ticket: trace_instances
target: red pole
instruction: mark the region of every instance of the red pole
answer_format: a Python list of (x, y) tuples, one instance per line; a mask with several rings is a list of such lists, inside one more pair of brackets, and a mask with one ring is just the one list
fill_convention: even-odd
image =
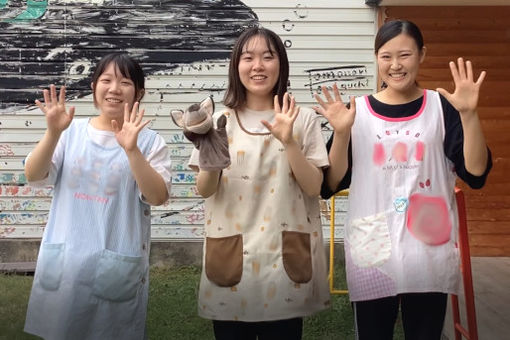
[(472, 275), (471, 267), (469, 243), (464, 195), (461, 189), (455, 188), (459, 222), (459, 247), (461, 263), (461, 268), (464, 290), (468, 327), (469, 333), (464, 329), (460, 323), (460, 319), (457, 296), (453, 295), (452, 298), (452, 305), (455, 333), (456, 340), (460, 340), (460, 332), (469, 340), (478, 340), (478, 336), (477, 327)]

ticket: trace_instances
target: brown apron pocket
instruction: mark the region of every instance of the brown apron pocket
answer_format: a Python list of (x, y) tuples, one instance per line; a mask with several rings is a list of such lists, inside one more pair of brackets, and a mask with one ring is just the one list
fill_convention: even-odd
[(230, 287), (234, 286), (240, 282), (242, 274), (243, 260), (243, 243), (242, 234), (225, 237), (217, 238), (206, 237), (205, 271), (207, 278), (212, 282), (222, 287)]
[(310, 234), (301, 232), (291, 231), (282, 231), (282, 252), (283, 264), (289, 278), (296, 283), (306, 283), (310, 281), (312, 277), (312, 264), (311, 251)]

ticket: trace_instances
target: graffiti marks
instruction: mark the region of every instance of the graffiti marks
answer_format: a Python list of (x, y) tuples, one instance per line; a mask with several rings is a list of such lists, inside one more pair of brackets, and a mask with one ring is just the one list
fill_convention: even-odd
[(293, 29), (295, 25), (288, 19), (284, 19), (282, 22), (282, 27), (285, 31), (289, 32)]
[(13, 21), (25, 21), (34, 20), (39, 18), (43, 16), (46, 10), (48, 4), (48, 0), (27, 0), (27, 8), (23, 12), (13, 19)]
[(4, 238), (8, 237), (8, 236), (16, 231), (16, 228), (14, 227), (5, 227), (0, 229), (0, 238)]
[(0, 211), (7, 211), (5, 210), (14, 211), (25, 211), (44, 210), (48, 210), (50, 206), (51, 199), (42, 199), (22, 198), (18, 198), (15, 197), (11, 198), (0, 198)]
[(189, 186), (191, 185), (172, 185), (171, 194), (171, 198), (195, 198), (201, 197), (197, 190), (195, 185)]
[(342, 66), (304, 70), (308, 73), (309, 83), (304, 86), (308, 87), (312, 96), (314, 92), (321, 93), (321, 86), (327, 83), (333, 83), (337, 82), (337, 85), (340, 90), (359, 89), (369, 88), (368, 72), (366, 66), (360, 65), (350, 65), (346, 66)]
[(21, 7), (17, 2), (19, 1), (7, 0), (0, 0), (0, 9), (6, 8), (8, 14), (2, 13), (2, 17), (4, 22), (15, 22), (35, 20), (43, 16), (46, 10), (48, 4), (48, 0), (32, 0), (22, 1)]
[(5, 157), (14, 156), (14, 152), (12, 150), (11, 146), (8, 144), (0, 144), (0, 157)]
[(68, 65), (68, 74), (71, 75), (88, 75), (91, 71), (93, 66), (91, 62), (90, 61), (85, 59), (80, 59), (82, 60), (76, 60)]
[(223, 75), (227, 73), (228, 63), (195, 63), (191, 64), (184, 64), (176, 65), (174, 69), (168, 70), (160, 70), (153, 73), (156, 75), (169, 75), (173, 76), (190, 75)]
[(298, 19), (304, 19), (308, 17), (308, 11), (306, 5), (298, 4), (296, 5), (296, 9), (293, 11), (295, 15)]
[[(309, 14), (306, 6), (301, 4), (296, 4), (295, 9), (294, 8), (293, 13), (297, 20), (302, 20), (307, 18)], [(282, 26), (283, 30), (287, 32), (291, 32), (295, 27), (296, 26), (293, 21), (292, 22), (289, 18), (285, 18), (287, 19), (282, 20)], [(285, 47), (288, 49), (292, 47), (292, 40), (291, 40), (287, 38), (283, 42)]]
[(23, 224), (27, 225), (34, 224), (45, 224), (47, 221), (48, 213), (44, 212), (31, 213), (21, 212), (15, 212), (13, 213), (0, 213), (0, 224), (5, 225)]
[(23, 172), (15, 173), (8, 173), (0, 172), (0, 185), (23, 185), (27, 183), (26, 178)]
[[(178, 66), (194, 63), (228, 59), (232, 45), (242, 30), (258, 23), (258, 18), (252, 10), (240, 1), (234, 0), (151, 0), (139, 1), (125, 0), (107, 1), (99, 0), (55, 1), (39, 0), (0, 0), (0, 45), (2, 52), (0, 56), (0, 112), (16, 107), (20, 109), (33, 103), (39, 96), (38, 88), (44, 88), (53, 83), (66, 85), (68, 98), (81, 98), (90, 93), (91, 66), (107, 53), (120, 50), (127, 51), (141, 62), (147, 77), (160, 72), (166, 75)], [(226, 85), (221, 82), (207, 83), (193, 81), (189, 84), (176, 82), (170, 83), (168, 88), (161, 88), (168, 93), (210, 91), (223, 91)], [(18, 2), (17, 6), (9, 6), (9, 2)]]
[(195, 183), (195, 173), (193, 172), (181, 172), (173, 174), (172, 179), (172, 183), (179, 184), (191, 184)]
[(52, 195), (53, 189), (49, 187), (43, 188), (37, 188), (28, 186), (10, 185), (0, 185), (0, 197), (24, 197), (28, 196), (33, 197), (48, 197)]

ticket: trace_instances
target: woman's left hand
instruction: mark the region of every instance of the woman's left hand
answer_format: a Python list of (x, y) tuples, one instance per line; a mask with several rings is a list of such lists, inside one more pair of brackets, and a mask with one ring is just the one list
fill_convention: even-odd
[(277, 95), (275, 95), (274, 100), (274, 105), (275, 115), (274, 120), (272, 124), (264, 120), (260, 122), (270, 131), (272, 135), (285, 145), (290, 144), (293, 140), (293, 125), (299, 113), (299, 107), (295, 105), (295, 101), (294, 97), (289, 98), (289, 94), (285, 92), (283, 99), (283, 107), (280, 108), (280, 106)]
[(475, 113), (477, 107), (480, 87), (487, 73), (483, 70), (475, 83), (474, 81), (473, 72), (471, 61), (464, 62), (463, 58), (458, 58), (457, 65), (452, 61), (449, 64), (452, 75), (455, 85), (455, 90), (452, 94), (442, 88), (435, 89), (443, 96), (458, 110), (461, 115)]
[(144, 109), (138, 112), (139, 103), (135, 102), (130, 113), (129, 110), (129, 105), (126, 103), (124, 110), (124, 120), (121, 128), (116, 120), (112, 120), (111, 123), (116, 138), (120, 146), (127, 152), (134, 150), (137, 146), (137, 140), (140, 130), (150, 123), (150, 120), (148, 120), (141, 122), (144, 115)]

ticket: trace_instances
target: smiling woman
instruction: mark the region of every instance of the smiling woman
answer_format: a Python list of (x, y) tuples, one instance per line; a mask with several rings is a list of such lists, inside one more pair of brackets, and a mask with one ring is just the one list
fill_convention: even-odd
[(404, 20), (392, 20), (380, 27), (374, 43), (379, 75), (386, 85), (380, 92), (351, 100), (350, 107), (343, 105), (336, 85), (333, 95), (324, 87), (325, 100), (316, 95), (320, 106), (316, 109), (327, 118), (335, 131), (328, 143), (331, 166), (326, 172), (322, 193), (324, 199), (349, 186), (349, 211), (346, 223), (345, 252), (349, 294), (354, 307), (357, 336), (361, 339), (392, 339), (395, 321), (400, 307), (406, 336), (410, 339), (441, 339), (448, 294), (457, 294), (460, 280), (458, 242), (458, 227), (454, 191), (456, 175), (473, 188), (482, 188), (492, 165), (491, 159), (477, 113), (478, 94), (486, 72), (475, 78), (471, 62), (458, 57), (457, 64), (451, 61), (449, 65), (456, 91), (450, 93), (443, 89), (431, 90), (420, 88), (416, 80), (419, 67), (426, 55), (420, 30), (414, 23)]
[(43, 92), (44, 102), (35, 101), (46, 117), (47, 127), (43, 137), (26, 159), (25, 166), (26, 178), (31, 186), (54, 185), (54, 193), (50, 212), (42, 240), (26, 317), (25, 331), (46, 338), (59, 339), (86, 332), (89, 338), (143, 339), (146, 331), (145, 323), (148, 298), (148, 279), (150, 239), (150, 205), (162, 205), (170, 197), (171, 163), (165, 142), (159, 134), (146, 128), (149, 121), (143, 121), (144, 110), (138, 111), (139, 102), (144, 92), (144, 73), (136, 60), (126, 54), (115, 53), (105, 56), (98, 64), (92, 80), (95, 104), (100, 114), (92, 119), (74, 119), (75, 107), (66, 108), (64, 86), (58, 95), (54, 85)]
[(145, 81), (143, 71), (137, 63), (133, 63), (127, 55), (121, 54), (110, 54), (101, 60), (92, 78), (92, 82), (91, 86), (93, 91), (94, 104), (100, 112), (99, 116), (92, 118), (91, 123), (94, 126), (102, 130), (112, 130), (111, 121), (116, 119), (118, 126), (122, 126), (124, 118), (124, 110), (126, 106), (130, 112), (135, 102), (139, 102), (143, 98), (145, 90)]
[[(203, 268), (200, 283), (199, 298), (199, 315), (212, 320), (216, 340), (236, 339), (279, 338), (284, 333), (289, 340), (301, 340), (303, 317), (327, 308), (330, 304), (320, 219), (318, 196), (322, 175), (320, 168), (328, 164), (325, 148), (316, 114), (312, 110), (300, 109), (292, 96), (287, 93), (289, 66), (286, 50), (280, 38), (272, 31), (261, 27), (245, 30), (237, 41), (232, 51), (229, 68), (229, 82), (224, 101), (227, 110), (216, 112), (217, 133), (204, 136), (210, 136), (207, 144), (202, 142), (193, 151), (188, 165), (197, 172), (197, 190), (205, 199), (205, 234)], [(203, 166), (207, 150), (204, 146), (215, 142), (211, 136), (220, 136), (232, 161), (224, 162), (213, 168)]]

